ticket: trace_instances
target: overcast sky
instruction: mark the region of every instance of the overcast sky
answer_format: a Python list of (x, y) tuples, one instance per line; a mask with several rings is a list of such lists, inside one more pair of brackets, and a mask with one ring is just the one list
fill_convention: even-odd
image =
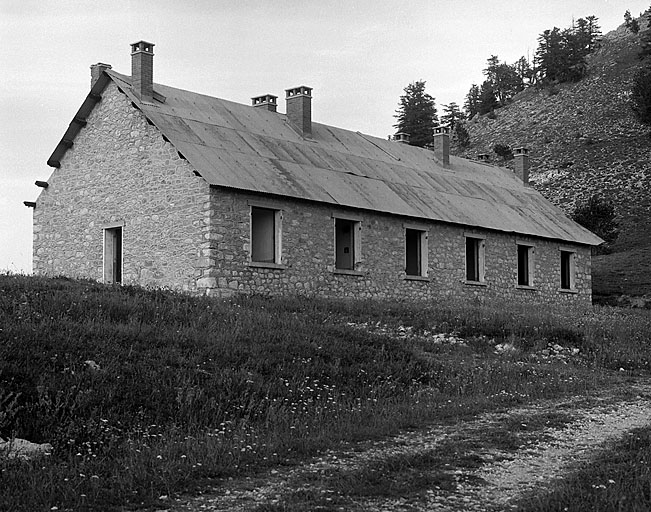
[(394, 114), (404, 87), (415, 80), (426, 80), (428, 93), (436, 99), (437, 108), (454, 101), (461, 106), (470, 85), (483, 82), (482, 70), (491, 54), (511, 64), (521, 56), (534, 56), (537, 36), (547, 28), (567, 28), (575, 18), (597, 15), (604, 34), (620, 25), (627, 8), (636, 16), (650, 6), (650, 0), (280, 0), (195, 0), (111, 0), (0, 0), (0, 227), (0, 270), (31, 273), (32, 211), (21, 203), (36, 200), (39, 190), (33, 181), (48, 179), (53, 170), (45, 164), (90, 89), (90, 65), (99, 62), (110, 63), (116, 71), (130, 75), (130, 44), (141, 39), (155, 44), (153, 81), (247, 104), (251, 97), (269, 93), (279, 96), (279, 110), (284, 113), (284, 89), (302, 85), (313, 87), (313, 120), (382, 137), (394, 132)]

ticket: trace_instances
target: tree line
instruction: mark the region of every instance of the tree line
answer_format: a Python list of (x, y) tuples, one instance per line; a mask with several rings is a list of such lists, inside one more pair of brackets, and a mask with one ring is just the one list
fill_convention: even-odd
[(506, 105), (516, 94), (533, 85), (544, 85), (580, 80), (586, 73), (586, 57), (597, 47), (601, 33), (597, 16), (587, 16), (572, 23), (571, 27), (562, 30), (557, 27), (545, 31), (537, 38), (538, 46), (532, 63), (524, 55), (514, 63), (500, 62), (498, 55), (491, 55), (483, 72), (486, 78), (481, 85), (473, 84), (466, 96), (464, 108), (469, 117), (486, 114)]
[[(405, 88), (395, 115), (397, 122), (394, 126), (398, 131), (409, 134), (409, 144), (424, 147), (433, 143), (434, 128), (440, 125), (448, 127), (454, 141), (461, 147), (469, 145), (470, 137), (463, 121), (476, 115), (491, 115), (495, 110), (508, 104), (514, 96), (528, 87), (537, 86), (542, 87), (567, 82), (574, 82), (583, 78), (587, 71), (587, 56), (599, 46), (601, 30), (596, 16), (591, 15), (572, 22), (571, 26), (565, 29), (554, 28), (544, 31), (537, 39), (538, 44), (533, 61), (523, 56), (511, 64), (501, 61), (497, 55), (490, 56), (483, 72), (485, 79), (481, 86), (473, 83), (465, 98), (463, 108), (454, 102), (442, 106), (443, 110), (440, 119), (435, 104), (435, 99), (425, 91), (426, 81), (415, 81)], [(647, 27), (643, 31), (639, 22), (627, 10), (623, 17), (627, 29), (638, 35), (640, 46), (639, 56), (645, 63), (635, 77), (631, 90), (631, 107), (641, 122), (651, 125), (651, 7), (643, 14)]]

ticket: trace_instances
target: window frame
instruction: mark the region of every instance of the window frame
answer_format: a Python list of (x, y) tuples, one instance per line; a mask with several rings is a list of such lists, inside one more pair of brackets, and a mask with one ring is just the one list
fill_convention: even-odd
[[(408, 280), (429, 280), (428, 274), (429, 268), (428, 255), (429, 251), (428, 247), (429, 231), (426, 227), (420, 225), (404, 224), (404, 242), (405, 246), (404, 257), (404, 270), (405, 274), (404, 278)], [(409, 273), (410, 254), (409, 233), (412, 232), (417, 238), (415, 245), (417, 248), (418, 253), (416, 257), (417, 261), (418, 273)]]
[[(559, 291), (569, 293), (576, 293), (576, 250), (570, 249), (571, 248), (560, 247), (559, 250), (560, 259), (559, 272), (560, 281), (559, 286)], [(563, 278), (564, 270), (564, 256), (567, 255), (568, 287), (564, 287), (564, 282)]]
[(102, 226), (103, 236), (102, 281), (107, 284), (122, 284), (124, 277), (124, 222), (112, 223)]
[[(485, 274), (485, 268), (486, 260), (485, 256), (486, 242), (486, 237), (480, 234), (471, 232), (469, 233), (464, 233), (464, 278), (465, 284), (474, 285), (486, 285)], [(472, 240), (474, 245), (473, 254), (473, 260), (472, 264), (473, 268), (473, 274), (476, 274), (476, 279), (469, 279), (469, 241)]]
[[(535, 245), (528, 241), (518, 241), (516, 243), (516, 287), (523, 289), (535, 289)], [(526, 268), (522, 272), (521, 265), (521, 255), (524, 255)], [(520, 279), (523, 275), (526, 271), (526, 282)]]
[[(249, 201), (249, 260), (248, 265), (256, 267), (283, 268), (282, 235), (283, 210), (276, 205), (262, 202)], [(273, 261), (258, 260), (254, 259), (255, 232), (254, 221), (254, 210), (263, 210), (269, 212), (273, 215)]]
[[(362, 221), (360, 217), (351, 215), (332, 213), (333, 225), (333, 253), (334, 259), (333, 272), (341, 274), (364, 275), (359, 269), (359, 265), (362, 261)], [(351, 230), (352, 242), (349, 248), (353, 250), (350, 267), (338, 267), (339, 260), (338, 255), (339, 244), (338, 243), (338, 226), (339, 222), (349, 223)]]

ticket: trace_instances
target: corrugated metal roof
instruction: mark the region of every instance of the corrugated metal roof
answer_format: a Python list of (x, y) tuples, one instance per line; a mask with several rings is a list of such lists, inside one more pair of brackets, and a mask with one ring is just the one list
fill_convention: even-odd
[(211, 185), (317, 201), (346, 207), (357, 208), (494, 230), (592, 245), (601, 244), (601, 239), (574, 222), (532, 188), (526, 186), (508, 169), (450, 156), (450, 167), (444, 167), (431, 151), (313, 122), (311, 139), (304, 139), (289, 125), (286, 115), (161, 85), (155, 84), (155, 90), (166, 98), (164, 103), (143, 103), (131, 93), (130, 78), (111, 71), (106, 72), (116, 83)]

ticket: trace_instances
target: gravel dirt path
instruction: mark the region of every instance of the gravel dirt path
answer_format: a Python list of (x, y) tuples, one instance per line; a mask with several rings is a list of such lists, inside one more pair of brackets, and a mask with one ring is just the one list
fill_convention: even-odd
[[(344, 511), (385, 511), (389, 512), (509, 510), (514, 501), (526, 494), (544, 492), (548, 485), (595, 456), (612, 441), (620, 438), (630, 430), (651, 424), (651, 382), (645, 381), (593, 394), (587, 399), (581, 396), (547, 401), (488, 414), (452, 425), (431, 426), (422, 430), (407, 432), (380, 442), (353, 444), (295, 466), (275, 468), (254, 477), (227, 480), (200, 496), (177, 500), (161, 510), (177, 512), (221, 511), (238, 512), (261, 510), (282, 511), (285, 500), (299, 492), (319, 500), (307, 501), (305, 510)], [(474, 454), (481, 463), (464, 467), (453, 464), (440, 464), (439, 474), (447, 472), (452, 485), (429, 488), (415, 494), (380, 496), (346, 496), (334, 482), (340, 482), (345, 476), (393, 457), (435, 453), (452, 443), (473, 447)], [(489, 432), (504, 428), (505, 422), (521, 422), (521, 427), (525, 432), (527, 418), (556, 417), (565, 415), (566, 421), (543, 426), (529, 433), (525, 443), (514, 450), (481, 442)], [(302, 510), (293, 497), (294, 510)]]

